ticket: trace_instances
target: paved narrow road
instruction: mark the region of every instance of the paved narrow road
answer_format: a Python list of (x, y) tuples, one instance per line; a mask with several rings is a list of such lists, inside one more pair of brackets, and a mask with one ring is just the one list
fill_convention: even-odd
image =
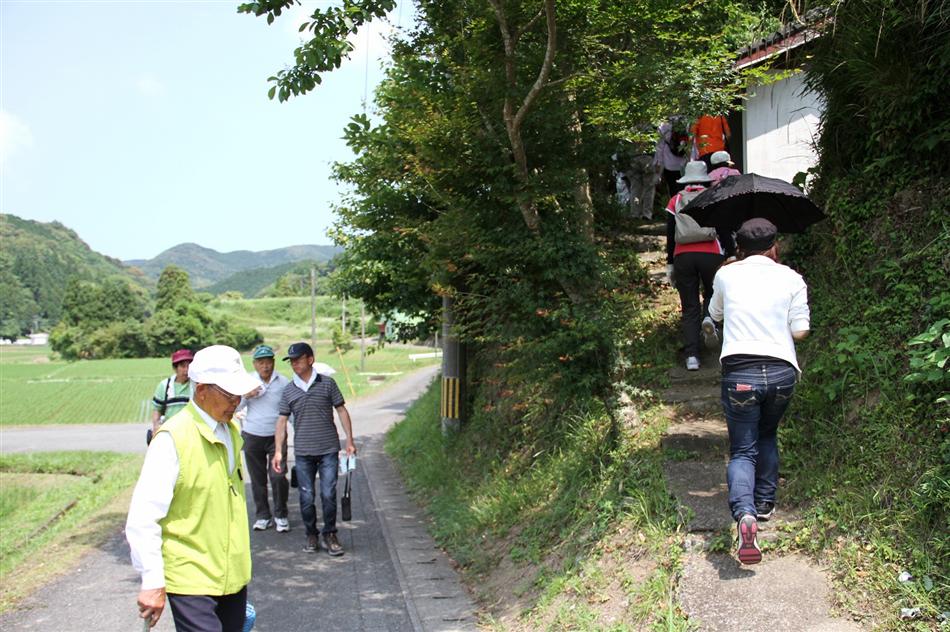
[[(347, 552), (340, 558), (303, 553), (304, 533), (300, 521), (296, 490), (291, 490), (291, 533), (252, 532), (253, 579), (249, 587), (249, 599), (258, 611), (257, 631), (290, 632), (307, 630), (384, 631), (475, 630), (476, 607), (460, 583), (449, 559), (436, 547), (427, 532), (419, 510), (408, 497), (391, 463), (382, 450), (383, 433), (400, 418), (438, 372), (434, 367), (410, 375), (382, 391), (350, 405), (360, 457), (353, 493), (353, 521), (339, 524), (340, 538)], [(83, 559), (78, 567), (27, 599), (18, 610), (0, 616), (0, 629), (5, 631), (69, 629), (84, 632), (140, 630), (135, 604), (139, 580), (129, 561), (128, 547), (119, 529), (103, 547)], [(34, 427), (0, 431), (0, 450), (5, 453), (36, 450), (89, 449), (141, 452), (145, 448), (141, 424)], [(160, 632), (174, 629), (167, 610), (156, 629)]]

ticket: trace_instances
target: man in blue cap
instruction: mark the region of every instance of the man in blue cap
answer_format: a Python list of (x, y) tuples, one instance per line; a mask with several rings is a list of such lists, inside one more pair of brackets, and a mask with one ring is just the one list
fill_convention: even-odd
[[(275, 453), (275, 437), (280, 401), (284, 390), (289, 383), (288, 379), (275, 371), (274, 349), (267, 345), (260, 345), (254, 349), (252, 356), (255, 370), (249, 374), (259, 379), (264, 386), (245, 396), (238, 410), (246, 410), (243, 426), (244, 451), (251, 483), (251, 488), (256, 508), (256, 519), (252, 529), (262, 531), (275, 525), (278, 532), (286, 532), (290, 530), (287, 505), (289, 489), (285, 468), (275, 472), (269, 465)], [(268, 501), (267, 481), (269, 478), (274, 502), (273, 515)], [(282, 451), (286, 452), (286, 442)]]

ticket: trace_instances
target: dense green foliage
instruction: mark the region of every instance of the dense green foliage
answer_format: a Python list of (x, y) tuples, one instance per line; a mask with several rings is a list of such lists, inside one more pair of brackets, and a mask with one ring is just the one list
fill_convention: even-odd
[(145, 298), (136, 295), (131, 287), (121, 279), (97, 283), (90, 281), (71, 281), (63, 303), (63, 319), (51, 332), (50, 343), (54, 351), (67, 359), (136, 358), (168, 355), (178, 348), (198, 349), (211, 344), (225, 344), (241, 350), (248, 349), (263, 341), (261, 334), (252, 327), (232, 324), (228, 319), (214, 317), (192, 289), (187, 272), (175, 266), (167, 266), (158, 280), (154, 313), (148, 314)]
[[(875, 0), (834, 5), (834, 29), (828, 28), (814, 49), (808, 81), (827, 101), (814, 194), (829, 217), (806, 238), (796, 240), (789, 259), (802, 271), (809, 285), (814, 335), (802, 348), (806, 363), (801, 387), (782, 438), (784, 461), (796, 497), (812, 504), (812, 535), (802, 541), (817, 549), (837, 548), (839, 567), (903, 607), (923, 607), (923, 630), (950, 601), (950, 403), (945, 396), (950, 389), (950, 259), (950, 213), (947, 140), (950, 126), (938, 77), (947, 77), (950, 60), (950, 17), (935, 4)], [(888, 627), (897, 627), (897, 604), (875, 615)], [(895, 572), (909, 570), (918, 580), (902, 587), (893, 582)]]
[[(521, 2), (420, 2), (417, 28), (394, 45), (393, 64), (376, 96), (379, 121), (355, 116), (344, 136), (358, 158), (337, 168), (337, 176), (355, 192), (340, 206), (333, 239), (346, 248), (333, 281), (337, 293), (362, 297), (371, 311), (387, 315), (399, 312), (418, 323), (418, 335), (437, 326), (442, 295), (454, 298), (459, 332), (471, 347), (502, 355), (507, 380), (536, 402), (602, 395), (609, 390), (624, 309), (616, 300), (617, 280), (597, 241), (598, 223), (613, 216), (613, 152), (652, 144), (650, 125), (675, 112), (723, 111), (740, 85), (731, 68), (732, 52), (760, 22), (751, 5), (722, 0), (695, 5), (645, 0), (635, 6), (581, 2), (541, 3)], [(295, 66), (273, 77), (281, 99), (311, 90), (319, 73), (335, 66), (340, 34), (385, 9), (386, 3), (345, 1), (341, 12), (317, 10), (306, 28), (310, 39), (296, 51)], [(244, 4), (240, 10), (273, 18), (291, 3), (274, 0)]]
[[(126, 264), (138, 268), (148, 277), (156, 280), (167, 266), (174, 265), (187, 271), (194, 287), (204, 289), (244, 271), (255, 271), (259, 268), (268, 268), (303, 261), (327, 262), (339, 253), (339, 247), (324, 245), (301, 245), (263, 251), (233, 251), (224, 253), (192, 243), (183, 243), (168, 249), (149, 260), (129, 260)], [(250, 295), (239, 288), (226, 287), (212, 292), (217, 293), (231, 289), (236, 289)]]
[(75, 233), (58, 222), (44, 223), (24, 219), (8, 214), (0, 214), (0, 297), (0, 337), (14, 339), (34, 328), (39, 331), (58, 322), (63, 310), (63, 298), (71, 278), (97, 280), (121, 277), (142, 288), (145, 284), (144, 279), (133, 274), (118, 261), (93, 252)]

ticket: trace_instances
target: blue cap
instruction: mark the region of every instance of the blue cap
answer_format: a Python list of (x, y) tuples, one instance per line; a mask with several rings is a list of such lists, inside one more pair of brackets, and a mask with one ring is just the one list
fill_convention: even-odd
[(295, 359), (302, 356), (308, 356), (313, 357), (314, 355), (312, 348), (307, 342), (298, 342), (290, 345), (287, 351), (287, 356), (284, 357), (283, 360)]

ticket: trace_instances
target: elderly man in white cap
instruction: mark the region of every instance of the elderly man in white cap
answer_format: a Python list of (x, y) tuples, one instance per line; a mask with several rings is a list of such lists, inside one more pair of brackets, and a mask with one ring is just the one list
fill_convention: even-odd
[(240, 455), (242, 444), (240, 429), (231, 419), (242, 397), (261, 386), (260, 381), (246, 372), (237, 350), (218, 344), (198, 351), (187, 371), (195, 386), (193, 399), (159, 428), (150, 444), (130, 506), (126, 527), (133, 565), (143, 578), (137, 601), (141, 617), (152, 627), (158, 622), (168, 599), (177, 631), (240, 632), (244, 624), (246, 605), (246, 587), (252, 577), (247, 510)]

